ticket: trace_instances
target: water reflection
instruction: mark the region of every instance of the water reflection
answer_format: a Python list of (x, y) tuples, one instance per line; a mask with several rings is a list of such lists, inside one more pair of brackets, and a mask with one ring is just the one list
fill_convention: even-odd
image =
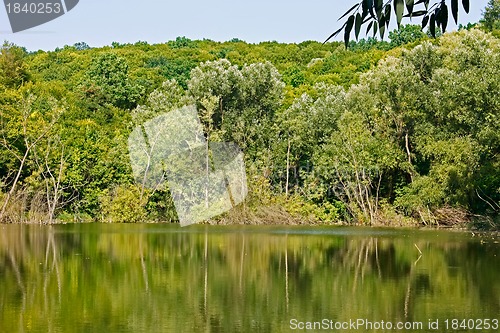
[(473, 237), (469, 234), (451, 232), (333, 228), (225, 228), (196, 226), (186, 229), (165, 225), (108, 225), (92, 224), (43, 227), (10, 225), (0, 226), (0, 332), (289, 332), (292, 317), (302, 321), (318, 321), (326, 318), (337, 321), (361, 318), (377, 321), (422, 321), (427, 323), (429, 319), (500, 318), (500, 246), (493, 236)]

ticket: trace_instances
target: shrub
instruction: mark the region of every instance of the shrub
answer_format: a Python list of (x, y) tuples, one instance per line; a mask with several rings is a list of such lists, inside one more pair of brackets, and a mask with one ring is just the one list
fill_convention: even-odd
[(142, 222), (146, 219), (145, 200), (146, 195), (141, 198), (141, 189), (133, 185), (120, 185), (111, 190), (107, 190), (101, 198), (101, 206), (103, 217), (103, 221), (107, 222), (124, 223), (135, 223)]

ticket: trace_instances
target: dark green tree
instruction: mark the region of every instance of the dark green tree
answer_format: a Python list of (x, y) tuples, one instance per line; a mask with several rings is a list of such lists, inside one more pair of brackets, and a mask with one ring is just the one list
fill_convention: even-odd
[(102, 53), (93, 59), (88, 70), (86, 71), (84, 81), (82, 85), (83, 91), (86, 97), (92, 102), (97, 103), (97, 105), (104, 105), (108, 104), (125, 109), (130, 109), (136, 106), (141, 96), (141, 87), (133, 82), (130, 78), (128, 73), (129, 69), (127, 62), (124, 58), (120, 57), (113, 53)]
[(409, 25), (401, 25), (398, 29), (394, 30), (389, 33), (389, 37), (391, 46), (394, 47), (400, 46), (406, 44), (415, 42), (427, 36), (422, 31), (421, 27), (418, 25), (407, 24)]
[(490, 31), (497, 29), (500, 29), (500, 0), (489, 0), (488, 4), (483, 12), (483, 18), (480, 22), (484, 25), (484, 27)]

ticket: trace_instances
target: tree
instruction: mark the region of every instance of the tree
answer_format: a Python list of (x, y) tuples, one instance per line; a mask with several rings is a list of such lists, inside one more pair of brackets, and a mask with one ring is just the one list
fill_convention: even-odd
[[(308, 119), (312, 114), (311, 110), (313, 101), (306, 93), (302, 97), (297, 99), (291, 107), (279, 115), (278, 120), (278, 125), (281, 130), (280, 137), (281, 140), (276, 140), (286, 146), (286, 168), (285, 191), (285, 195), (288, 197), (290, 190), (290, 173), (292, 166), (295, 171), (295, 175), (297, 175), (297, 166), (302, 154), (307, 154), (307, 150), (311, 147), (310, 142), (313, 138), (311, 124)], [(282, 139), (286, 137), (286, 141)]]
[(17, 96), (12, 96), (11, 105), (5, 105), (0, 114), (1, 127), (0, 130), (1, 139), (0, 144), (16, 161), (15, 170), (5, 176), (4, 180), (8, 183), (10, 187), (2, 203), (0, 210), (0, 221), (4, 220), (7, 207), (23, 179), (23, 174), (27, 165), (32, 157), (33, 152), (44, 138), (48, 137), (64, 108), (51, 96), (41, 96), (36, 86), (29, 84), (20, 89)]
[(98, 105), (110, 104), (117, 107), (125, 109), (130, 109), (136, 106), (140, 98), (142, 92), (142, 88), (136, 84), (130, 79), (128, 74), (129, 68), (126, 60), (113, 53), (102, 53), (93, 59), (88, 70), (86, 71), (84, 81), (82, 85), (85, 96)]
[(80, 51), (89, 50), (90, 48), (90, 46), (85, 42), (78, 42), (73, 45), (73, 46), (76, 50)]
[(176, 40), (167, 42), (167, 45), (172, 48), (176, 49), (181, 48), (192, 48), (196, 47), (196, 42), (194, 42), (190, 39), (184, 36), (180, 37), (176, 37)]
[(188, 94), (193, 97), (196, 102), (198, 109), (203, 110), (202, 100), (210, 100), (214, 95), (218, 100), (218, 106), (212, 115), (213, 121), (211, 125), (215, 131), (221, 131), (224, 141), (237, 143), (243, 149), (255, 148), (254, 152), (246, 151), (255, 157), (257, 148), (266, 147), (265, 141), (268, 140), (271, 121), (280, 106), (283, 96), (284, 84), (281, 80), (281, 76), (273, 65), (268, 62), (245, 65), (241, 70), (226, 59), (215, 61), (210, 61), (201, 64), (191, 72), (191, 78), (188, 82)]
[(397, 47), (405, 44), (412, 43), (418, 41), (426, 36), (422, 31), (421, 27), (418, 25), (413, 25), (410, 24), (406, 25), (402, 25), (396, 30), (389, 32), (390, 45), (393, 47)]
[(28, 81), (29, 79), (29, 75), (24, 60), (27, 54), (26, 50), (11, 43), (5, 42), (4, 43), (0, 50), (0, 83), (7, 87), (15, 88)]
[[(331, 116), (330, 133), (323, 142), (315, 137), (316, 147), (313, 160), (315, 182), (321, 186), (327, 185), (357, 221), (373, 222), (379, 212), (380, 202), (392, 203), (402, 212), (419, 219), (425, 224), (437, 221), (440, 210), (482, 212), (499, 213), (500, 178), (490, 172), (500, 164), (498, 156), (499, 138), (498, 118), (499, 112), (499, 63), (498, 40), (474, 28), (443, 36), (437, 44), (425, 42), (403, 53), (400, 58), (388, 57), (379, 63), (377, 67), (361, 77), (360, 84), (351, 86), (338, 110), (340, 118)], [(320, 128), (319, 123), (309, 110), (306, 118)], [(302, 104), (306, 110), (311, 108), (311, 102), (302, 103), (302, 98), (295, 103)]]
[[(329, 36), (325, 42), (336, 36), (344, 30), (344, 41), (347, 48), (353, 28), (357, 40), (363, 25), (367, 24), (366, 34), (372, 31), (374, 36), (379, 33), (382, 40), (386, 30), (389, 26), (393, 10), (399, 27), (403, 18), (422, 17), (422, 30), (429, 24), (431, 35), (435, 37), (436, 27), (440, 27), (443, 32), (445, 32), (449, 21), (449, 8), (446, 0), (434, 1), (431, 6), (430, 0), (397, 0), (389, 1), (384, 4), (384, 0), (363, 0), (349, 9), (340, 19), (347, 17), (346, 21), (341, 28)], [(454, 20), (458, 25), (459, 0), (449, 0), (451, 11)], [(462, 0), (462, 7), (468, 14), (470, 5), (468, 0)]]
[(188, 60), (184, 59), (167, 59), (165, 56), (161, 55), (148, 59), (146, 62), (146, 67), (151, 68), (157, 68), (161, 75), (169, 80), (174, 79), (185, 89), (188, 87), (186, 83), (189, 78), (190, 72), (197, 65), (195, 61)]
[(65, 183), (66, 162), (67, 156), (64, 145), (62, 144), (60, 135), (53, 135), (47, 136), (33, 151), (33, 159), (32, 166), (34, 173), (37, 177), (32, 177), (31, 184), (34, 187), (39, 187), (39, 192), (43, 192), (46, 214), (47, 223), (52, 224), (56, 217), (56, 213), (60, 207), (63, 207), (75, 198), (65, 191), (71, 188), (69, 184)]
[(197, 108), (202, 108), (201, 101), (205, 99), (209, 99), (214, 95), (218, 100), (218, 107), (216, 112), (212, 115), (213, 119), (213, 125), (214, 129), (222, 129), (226, 114), (237, 107), (237, 101), (240, 97), (241, 92), (238, 88), (242, 80), (242, 76), (240, 71), (237, 66), (232, 64), (226, 59), (222, 59), (217, 61), (209, 61), (202, 63), (191, 71), (191, 77), (188, 83), (188, 94), (192, 96), (197, 103)]
[(480, 22), (490, 31), (494, 30), (495, 29), (500, 29), (500, 0), (489, 0), (488, 4), (483, 12), (483, 18)]
[(307, 173), (313, 168), (313, 156), (318, 146), (323, 144), (336, 129), (337, 121), (343, 109), (345, 94), (343, 87), (321, 83), (317, 83), (309, 93), (305, 93), (296, 99), (290, 107), (278, 113), (275, 125), (275, 135), (273, 145), (273, 157), (279, 170), (285, 170), (284, 175), (280, 173), (274, 177), (280, 182), (285, 181), (284, 190), (287, 197), (292, 191), (292, 182), (296, 189), (301, 188), (301, 192), (305, 188), (309, 198), (318, 198), (318, 189), (306, 184)]

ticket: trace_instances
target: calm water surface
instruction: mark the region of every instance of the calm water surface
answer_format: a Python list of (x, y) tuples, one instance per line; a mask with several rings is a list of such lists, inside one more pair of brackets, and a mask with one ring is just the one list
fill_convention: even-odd
[[(423, 329), (407, 331), (430, 332), (460, 331), (445, 328), (445, 320), (460, 319), (500, 319), (500, 246), (498, 237), (491, 235), (473, 235), (469, 232), (457, 232), (321, 227), (217, 227), (195, 226), (184, 228), (171, 225), (118, 225), (88, 224), (82, 225), (38, 226), (0, 225), (0, 332), (277, 332), (293, 332), (291, 323), (322, 321), (326, 319), (338, 322), (361, 319), (373, 322), (423, 322)], [(439, 320), (439, 330), (427, 329), (429, 320)], [(389, 331), (365, 328), (357, 331)]]

